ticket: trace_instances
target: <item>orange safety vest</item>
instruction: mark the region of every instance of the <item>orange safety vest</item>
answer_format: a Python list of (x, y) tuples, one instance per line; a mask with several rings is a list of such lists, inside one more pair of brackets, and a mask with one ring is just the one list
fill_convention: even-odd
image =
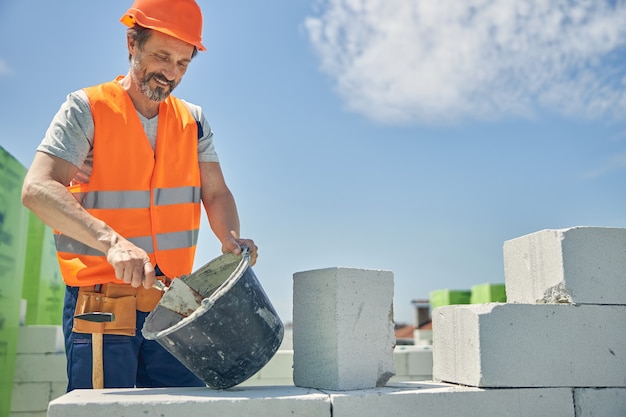
[[(93, 168), (89, 183), (72, 185), (68, 188), (87, 211), (110, 226), (121, 235), (147, 252), (153, 265), (157, 265), (166, 276), (173, 277), (188, 274), (192, 271), (200, 223), (200, 175), (198, 159), (198, 124), (184, 103), (172, 96), (160, 103), (156, 145), (156, 152), (153, 151), (130, 97), (116, 80), (86, 89), (94, 121)], [(65, 284), (72, 286), (82, 286), (118, 282), (105, 254), (67, 236), (55, 231), (57, 255)]]

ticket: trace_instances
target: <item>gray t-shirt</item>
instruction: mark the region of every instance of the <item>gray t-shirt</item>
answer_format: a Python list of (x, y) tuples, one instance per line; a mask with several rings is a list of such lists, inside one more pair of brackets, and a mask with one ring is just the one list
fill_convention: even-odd
[[(72, 183), (88, 183), (93, 165), (93, 151), (94, 123), (87, 95), (84, 90), (79, 90), (69, 94), (54, 117), (44, 137), (37, 150), (47, 153), (65, 160), (80, 168)], [(183, 100), (189, 109), (195, 120), (199, 121), (202, 127), (202, 135), (199, 139), (198, 146), (198, 158), (200, 162), (219, 162), (213, 143), (213, 133), (200, 107)], [(139, 113), (138, 114), (153, 150), (155, 149), (158, 120), (158, 116), (148, 119)]]

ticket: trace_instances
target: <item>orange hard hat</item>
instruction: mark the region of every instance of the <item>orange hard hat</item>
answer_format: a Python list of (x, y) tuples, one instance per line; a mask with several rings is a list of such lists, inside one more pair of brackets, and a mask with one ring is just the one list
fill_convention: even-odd
[(206, 49), (202, 44), (202, 14), (199, 5), (193, 0), (136, 0), (119, 21), (131, 28), (135, 24), (158, 31), (176, 38), (195, 46), (199, 51), (205, 51)]

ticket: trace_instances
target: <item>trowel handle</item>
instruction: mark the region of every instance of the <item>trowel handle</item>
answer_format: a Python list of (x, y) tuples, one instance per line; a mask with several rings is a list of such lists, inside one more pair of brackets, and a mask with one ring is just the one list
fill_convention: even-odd
[(165, 285), (163, 281), (156, 279), (152, 287), (153, 288), (157, 289), (164, 292), (167, 290), (167, 286)]

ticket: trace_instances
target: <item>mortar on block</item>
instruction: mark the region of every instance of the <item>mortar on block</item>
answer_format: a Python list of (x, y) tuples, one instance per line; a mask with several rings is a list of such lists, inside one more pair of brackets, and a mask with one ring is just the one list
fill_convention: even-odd
[(225, 389), (240, 384), (252, 376), (268, 363), (280, 346), (284, 333), (284, 326), (251, 268), (248, 251), (246, 247), (241, 255), (225, 254), (211, 261), (193, 273), (174, 280), (155, 309), (147, 316), (142, 332), (145, 339), (155, 340), (212, 389)]

